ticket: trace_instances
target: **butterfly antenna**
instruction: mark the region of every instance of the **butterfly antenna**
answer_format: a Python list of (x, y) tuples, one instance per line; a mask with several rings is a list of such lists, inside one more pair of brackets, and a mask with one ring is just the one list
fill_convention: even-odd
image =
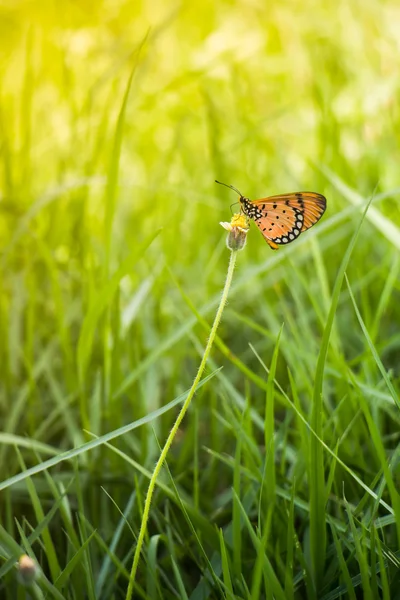
[(215, 180), (216, 183), (222, 185), (231, 189), (237, 193), (238, 193), (241, 198), (243, 197), (243, 196), (239, 190), (233, 186), (219, 181), (217, 180)]

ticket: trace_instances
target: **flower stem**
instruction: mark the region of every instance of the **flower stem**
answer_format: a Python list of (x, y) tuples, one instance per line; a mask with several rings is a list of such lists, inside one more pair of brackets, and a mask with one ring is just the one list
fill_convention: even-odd
[(233, 276), (237, 252), (231, 251), (229, 264), (224, 288), (207, 343), (201, 362), (191, 388), (171, 430), (159, 457), (150, 480), (144, 507), (142, 520), (136, 547), (126, 596), (126, 600), (131, 600), (133, 592), (133, 588), (141, 551), (149, 517), (152, 497), (158, 476), (180, 425), (188, 409), (202, 375), (208, 359), (223, 312), (228, 296)]

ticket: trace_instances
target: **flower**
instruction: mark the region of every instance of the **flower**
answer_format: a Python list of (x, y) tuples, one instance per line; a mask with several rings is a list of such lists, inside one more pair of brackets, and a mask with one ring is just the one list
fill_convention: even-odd
[(229, 233), (226, 240), (227, 246), (230, 250), (235, 251), (241, 250), (245, 246), (247, 235), (249, 228), (249, 221), (245, 214), (237, 213), (233, 215), (230, 223), (226, 222), (220, 222), (220, 225), (226, 229)]
[(28, 555), (24, 554), (20, 556), (18, 563), (19, 576), (20, 582), (24, 585), (28, 586), (32, 584), (36, 578), (39, 572), (37, 565)]

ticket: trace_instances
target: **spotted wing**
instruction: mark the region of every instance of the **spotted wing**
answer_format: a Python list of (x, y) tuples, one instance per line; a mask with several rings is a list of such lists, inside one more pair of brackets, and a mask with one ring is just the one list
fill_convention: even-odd
[(289, 243), (295, 240), (301, 233), (314, 225), (322, 216), (326, 208), (326, 201), (325, 197), (317, 193), (311, 192), (297, 192), (260, 199), (252, 202), (259, 210), (262, 216), (253, 218), (271, 248), (276, 249), (281, 245)]

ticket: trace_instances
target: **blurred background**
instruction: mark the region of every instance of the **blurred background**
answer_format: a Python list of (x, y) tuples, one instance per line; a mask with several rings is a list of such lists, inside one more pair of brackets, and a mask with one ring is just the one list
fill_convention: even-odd
[[(0, 404), (3, 444), (0, 454), (2, 480), (19, 472), (23, 467), (13, 445), (19, 446), (27, 466), (91, 439), (87, 431), (100, 435), (143, 416), (172, 400), (191, 385), (207, 335), (207, 327), (199, 322), (194, 310), (210, 321), (224, 280), (228, 257), (220, 221), (229, 221), (236, 194), (214, 183), (215, 178), (235, 186), (250, 199), (286, 192), (312, 190), (327, 196), (327, 211), (320, 223), (294, 243), (273, 253), (253, 226), (246, 247), (239, 256), (233, 289), (219, 334), (232, 353), (227, 356), (216, 350), (210, 368), (225, 366), (187, 420), (188, 436), (172, 465), (183, 486), (208, 515), (222, 506), (221, 491), (231, 484), (231, 471), (199, 449), (204, 476), (201, 501), (191, 487), (192, 435), (217, 452), (234, 453), (236, 439), (222, 405), (233, 401), (241, 411), (249, 399), (256, 414), (264, 411), (265, 392), (232, 361), (235, 354), (253, 374), (265, 379), (265, 372), (249, 346), (250, 342), (268, 365), (281, 324), (285, 323), (277, 378), (289, 390), (288, 369), (293, 376), (304, 411), (310, 410), (315, 366), (338, 267), (361, 215), (357, 208), (374, 192), (376, 211), (366, 220), (347, 272), (364, 319), (387, 367), (397, 382), (399, 351), (399, 283), (400, 5), (394, 0), (261, 1), (177, 2), (158, 0), (64, 0), (2, 0), (0, 7)], [(397, 415), (370, 356), (346, 290), (342, 291), (327, 369), (325, 408), (329, 413), (349, 393), (346, 361), (376, 404), (373, 410), (388, 448), (397, 446)], [(125, 502), (133, 477), (126, 463), (103, 446), (79, 459), (88, 486), (85, 497), (92, 524), (108, 539), (119, 515), (98, 487), (104, 484), (118, 505)], [(152, 427), (163, 441), (175, 414), (171, 412), (115, 444), (140, 464), (152, 466), (159, 450)], [(368, 469), (369, 432), (361, 424), (349, 441), (345, 434), (340, 451), (360, 473)], [(31, 511), (24, 482), (9, 488), (2, 507), (10, 534), (16, 534), (13, 517)], [(291, 451), (280, 455), (283, 486), (296, 470), (296, 434)], [(283, 427), (280, 438), (289, 444), (287, 405), (279, 395), (277, 418)], [(346, 431), (357, 409), (350, 401), (340, 414), (339, 431)], [(51, 473), (65, 483), (73, 477), (74, 465), (67, 463)], [(43, 474), (34, 480), (46, 497), (48, 487)], [(24, 451), (28, 438), (43, 445)], [(383, 402), (384, 417), (377, 416)]]

